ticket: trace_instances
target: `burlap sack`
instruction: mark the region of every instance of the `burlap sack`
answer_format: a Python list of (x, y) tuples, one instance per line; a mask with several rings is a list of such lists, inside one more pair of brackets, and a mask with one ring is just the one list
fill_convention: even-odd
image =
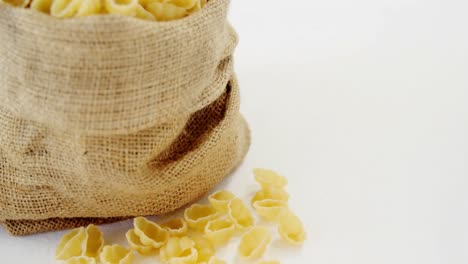
[(0, 3), (0, 174), (0, 220), (12, 235), (21, 235), (94, 223), (104, 223), (139, 215), (154, 215), (168, 213), (198, 198), (224, 178), (241, 160), (247, 151), (250, 141), (247, 125), (239, 113), (239, 90), (233, 71), (232, 53), (237, 43), (237, 36), (226, 20), (226, 16), (229, 0), (211, 0), (202, 10), (186, 18), (170, 22), (152, 22), (126, 17), (108, 15), (66, 20), (59, 20), (30, 10), (18, 9)]

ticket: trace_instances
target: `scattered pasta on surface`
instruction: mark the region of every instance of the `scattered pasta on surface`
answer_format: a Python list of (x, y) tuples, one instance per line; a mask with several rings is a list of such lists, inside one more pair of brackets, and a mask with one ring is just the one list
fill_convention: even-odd
[(255, 179), (264, 189), (273, 187), (277, 188), (281, 188), (285, 187), (288, 183), (287, 179), (284, 177), (271, 170), (257, 168), (253, 170)]
[(184, 212), (184, 217), (189, 227), (199, 231), (203, 232), (207, 223), (210, 221), (215, 219), (219, 217), (219, 213), (210, 205), (194, 204), (188, 208)]
[(278, 228), (278, 232), (283, 239), (293, 244), (302, 244), (306, 238), (306, 234), (303, 225), (301, 221), (295, 214), (288, 210), (287, 210), (281, 214), (279, 220)]
[(224, 218), (219, 218), (221, 219), (216, 219), (209, 222), (208, 223), (205, 228), (205, 235), (208, 240), (215, 246), (220, 246), (228, 242), (234, 234), (236, 228), (233, 222), (228, 219)]
[(136, 251), (141, 255), (150, 255), (156, 253), (156, 249), (154, 247), (145, 245), (141, 242), (140, 237), (136, 234), (134, 229), (130, 229), (126, 234), (126, 238), (129, 245), (132, 250)]
[(84, 256), (76, 256), (78, 257), (73, 257), (66, 260), (65, 263), (66, 264), (95, 264), (97, 263), (95, 258), (88, 257)]
[(130, 250), (120, 245), (106, 245), (102, 250), (101, 254), (100, 255), (100, 260), (102, 264), (129, 264), (133, 263), (133, 260), (134, 256)]
[(150, 221), (143, 217), (136, 217), (134, 221), (135, 234), (140, 238), (142, 245), (151, 246), (154, 248), (160, 248), (166, 243), (169, 238), (169, 232), (154, 222)]
[(269, 229), (265, 227), (254, 227), (251, 229), (242, 236), (238, 249), (238, 253), (241, 258), (250, 260), (255, 259), (261, 257), (264, 253), (272, 238), (271, 233)]
[(191, 263), (195, 264), (198, 258), (198, 253), (194, 246), (195, 243), (190, 238), (186, 237), (171, 237), (166, 244), (166, 245), (161, 248), (160, 253), (160, 260), (164, 263), (176, 263), (187, 264)]
[(276, 221), (281, 213), (288, 207), (287, 202), (280, 200), (265, 199), (258, 201), (254, 202), (253, 206), (255, 209), (258, 215), (269, 221)]
[(241, 199), (235, 198), (230, 201), (228, 207), (228, 215), (231, 221), (233, 222), (237, 229), (242, 230), (244, 230), (254, 225), (254, 219), (251, 213), (247, 207), (245, 205)]
[(167, 230), (171, 236), (177, 236), (181, 237), (186, 235), (188, 231), (188, 227), (187, 223), (184, 219), (179, 217), (180, 218), (175, 218), (165, 222), (160, 225)]
[(265, 200), (278, 200), (288, 202), (289, 198), (289, 194), (284, 190), (280, 188), (266, 188), (268, 189), (263, 189), (257, 192), (254, 196), (251, 201), (252, 205), (256, 202), (258, 201)]
[(192, 238), (194, 242), (194, 246), (198, 253), (197, 263), (200, 263), (209, 261), (215, 254), (215, 249), (211, 242), (206, 238), (204, 236), (198, 235)]
[(92, 224), (88, 225), (85, 231), (85, 238), (82, 245), (82, 248), (84, 252), (82, 252), (83, 255), (88, 257), (95, 258), (99, 256), (100, 252), (104, 245), (104, 239), (102, 231), (96, 226)]
[(237, 197), (231, 192), (226, 190), (222, 190), (214, 193), (209, 196), (208, 199), (211, 205), (219, 212), (223, 213), (227, 213), (228, 209), (228, 205), (231, 200)]
[(79, 256), (82, 254), (82, 244), (86, 236), (84, 227), (80, 227), (72, 230), (68, 233), (63, 236), (56, 249), (55, 256), (56, 260), (66, 260), (72, 257)]

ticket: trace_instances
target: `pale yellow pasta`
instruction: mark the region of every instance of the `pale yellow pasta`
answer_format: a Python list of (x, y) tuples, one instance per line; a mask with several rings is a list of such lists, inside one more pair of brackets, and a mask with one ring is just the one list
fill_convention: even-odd
[(67, 18), (75, 16), (82, 3), (83, 0), (54, 0), (51, 6), (50, 13), (53, 16), (60, 18)]
[(281, 213), (288, 207), (287, 202), (280, 200), (265, 199), (258, 201), (254, 202), (253, 206), (255, 209), (258, 215), (269, 221), (276, 221)]
[(105, 2), (105, 8), (108, 13), (113, 14), (117, 14), (131, 16), (136, 16), (137, 10), (139, 5), (138, 0), (104, 0)]
[(177, 236), (181, 237), (186, 235), (188, 231), (188, 226), (186, 221), (182, 218), (174, 218), (160, 225), (168, 231), (171, 236)]
[(231, 220), (222, 218), (223, 219), (216, 219), (209, 222), (208, 223), (205, 228), (205, 235), (206, 237), (213, 245), (218, 246), (222, 245), (228, 242), (233, 235), (235, 231), (235, 226)]
[(199, 262), (196, 264), (226, 264), (226, 262), (216, 257), (217, 256), (213, 256), (207, 261), (209, 262)]
[(262, 187), (263, 188), (268, 188), (272, 187), (281, 188), (286, 186), (288, 182), (286, 178), (280, 175), (273, 171), (267, 169), (263, 169), (257, 168), (253, 170), (255, 179)]
[(223, 213), (227, 213), (228, 209), (228, 205), (231, 200), (237, 197), (231, 192), (226, 190), (222, 190), (214, 193), (209, 196), (208, 199), (211, 205), (219, 212)]
[(82, 0), (81, 4), (77, 12), (76, 16), (79, 17), (93, 15), (100, 13), (101, 7), (102, 9), (101, 0)]
[(189, 227), (199, 231), (203, 232), (207, 223), (210, 221), (219, 217), (219, 213), (210, 205), (194, 204), (188, 208), (184, 212), (184, 217)]
[(18, 7), (25, 7), (29, 4), (30, 0), (2, 0), (5, 2)]
[(165, 263), (175, 264), (177, 263), (184, 264), (188, 264), (190, 263), (195, 264), (197, 260), (198, 256), (198, 252), (194, 247), (194, 242), (187, 237), (171, 237), (166, 244), (166, 245), (161, 248), (160, 253), (160, 260)]
[(188, 10), (194, 7), (198, 1), (199, 0), (167, 0), (169, 1), (165, 1), (180, 7), (181, 7)]
[(138, 217), (134, 219), (135, 234), (139, 237), (142, 244), (147, 246), (151, 246), (155, 248), (160, 248), (166, 243), (169, 238), (169, 232), (154, 222), (150, 221), (143, 217)]
[(126, 237), (131, 249), (137, 251), (139, 254), (144, 255), (150, 255), (156, 253), (156, 249), (151, 246), (143, 245), (140, 239), (136, 234), (134, 229), (130, 229), (126, 234)]
[(263, 260), (256, 262), (256, 264), (280, 264), (280, 262), (276, 260)]
[(301, 221), (295, 214), (288, 210), (287, 210), (281, 214), (279, 220), (278, 228), (278, 232), (283, 239), (293, 244), (301, 244), (306, 238), (306, 233), (304, 229), (303, 225)]
[(241, 258), (250, 260), (255, 259), (261, 257), (264, 253), (272, 238), (271, 233), (269, 229), (265, 227), (254, 227), (251, 229), (242, 236), (238, 249), (238, 253)]
[(129, 264), (133, 263), (133, 260), (134, 256), (130, 250), (120, 245), (106, 245), (108, 246), (104, 246), (100, 255), (100, 260), (102, 264)]
[(207, 0), (197, 0), (197, 2), (195, 4), (189, 11), (191, 13), (195, 12), (201, 9), (207, 2)]
[(279, 200), (287, 202), (289, 199), (289, 195), (287, 192), (280, 188), (267, 188), (260, 191), (258, 191), (251, 200), (252, 206), (255, 202), (268, 199), (271, 200)]
[(207, 262), (213, 257), (215, 253), (215, 249), (211, 242), (206, 238), (203, 236), (199, 235), (197, 236), (191, 237), (194, 242), (194, 246), (198, 253), (198, 256), (197, 263)]
[(50, 10), (52, 5), (53, 0), (32, 0), (30, 7), (32, 9), (45, 13), (50, 14)]
[(96, 259), (94, 258), (83, 256), (77, 256), (79, 257), (74, 257), (70, 258), (65, 261), (65, 264), (96, 264)]
[(237, 198), (233, 198), (229, 203), (228, 206), (228, 215), (231, 221), (233, 222), (237, 229), (242, 230), (243, 230), (250, 227), (254, 225), (254, 219), (250, 211), (249, 210), (241, 200)]
[(85, 238), (82, 244), (82, 248), (83, 250), (82, 255), (89, 257), (94, 258), (98, 257), (101, 250), (104, 245), (104, 240), (102, 231), (96, 226), (92, 224), (91, 224), (86, 227), (85, 234)]
[(146, 7), (149, 12), (153, 14), (157, 21), (167, 21), (182, 18), (188, 15), (189, 14), (188, 12), (185, 8), (179, 7), (173, 4), (169, 3), (152, 2), (146, 5)]
[(72, 230), (68, 233), (63, 236), (58, 245), (56, 249), (55, 256), (57, 260), (65, 260), (72, 257), (76, 256), (80, 256), (82, 253), (82, 243), (85, 238), (85, 231), (84, 227), (80, 227)]
[(154, 15), (152, 14), (143, 7), (142, 5), (138, 4), (136, 11), (136, 17), (147, 20), (154, 21), (155, 19)]

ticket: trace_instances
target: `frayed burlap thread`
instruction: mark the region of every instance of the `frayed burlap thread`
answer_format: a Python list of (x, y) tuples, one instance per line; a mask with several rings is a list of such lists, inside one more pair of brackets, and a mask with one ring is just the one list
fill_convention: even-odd
[(60, 20), (29, 10), (18, 9), (0, 3), (0, 166), (0, 220), (11, 234), (22, 235), (73, 227), (93, 223), (106, 223), (133, 216), (167, 214), (193, 201), (211, 189), (240, 163), (248, 149), (251, 137), (247, 125), (239, 112), (239, 88), (233, 69), (232, 54), (237, 43), (237, 35), (225, 19), (229, 0), (211, 0), (201, 11), (181, 20), (159, 23), (112, 15)]

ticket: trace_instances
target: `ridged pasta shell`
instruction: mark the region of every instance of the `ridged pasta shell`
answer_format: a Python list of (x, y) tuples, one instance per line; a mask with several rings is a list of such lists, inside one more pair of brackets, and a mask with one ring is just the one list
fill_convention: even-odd
[(167, 230), (171, 236), (177, 236), (181, 237), (186, 235), (188, 231), (188, 227), (187, 223), (184, 219), (179, 217), (180, 218), (175, 218), (165, 222), (166, 223), (161, 224), (161, 226)]
[(264, 253), (272, 238), (271, 233), (269, 229), (265, 227), (254, 227), (251, 229), (242, 236), (238, 249), (238, 253), (241, 258), (245, 259), (250, 260), (261, 257)]
[(287, 202), (280, 200), (264, 199), (266, 200), (262, 200), (254, 202), (253, 206), (255, 209), (258, 215), (269, 221), (274, 221), (278, 220), (279, 215), (288, 207)]
[(273, 200), (279, 200), (287, 202), (289, 199), (289, 195), (286, 191), (281, 188), (268, 188), (258, 191), (251, 200), (252, 206), (255, 202), (268, 199)]
[(209, 222), (208, 223), (205, 228), (205, 235), (206, 237), (213, 245), (218, 246), (222, 245), (228, 242), (233, 235), (235, 231), (235, 226), (232, 221), (228, 219), (222, 218), (224, 219), (216, 219)]
[(271, 170), (257, 168), (253, 170), (255, 179), (262, 187), (263, 188), (268, 188), (273, 187), (280, 188), (285, 187), (288, 183), (287, 179), (284, 177)]
[(129, 229), (131, 230), (127, 231), (126, 236), (130, 248), (138, 252), (139, 254), (144, 255), (149, 255), (153, 254), (157, 252), (155, 248), (151, 246), (143, 245), (138, 235), (136, 234), (134, 229)]
[(222, 190), (214, 193), (209, 196), (208, 199), (211, 205), (219, 212), (223, 213), (227, 213), (228, 209), (228, 205), (230, 201), (237, 197), (231, 192), (226, 190)]
[(96, 226), (92, 224), (91, 224), (86, 227), (85, 232), (85, 238), (82, 245), (83, 251), (83, 255), (88, 257), (95, 258), (99, 256), (100, 252), (104, 245), (104, 239), (102, 231)]
[(197, 263), (209, 261), (211, 257), (213, 257), (215, 253), (215, 249), (211, 242), (206, 238), (204, 236), (198, 235), (198, 236), (191, 237), (195, 244), (194, 246), (198, 253), (198, 256)]
[(82, 253), (82, 244), (85, 238), (85, 227), (81, 227), (72, 230), (63, 236), (60, 241), (56, 249), (55, 256), (57, 260), (65, 260), (72, 257), (76, 256), (80, 256)]
[(108, 246), (104, 246), (100, 255), (100, 260), (102, 264), (131, 264), (133, 261), (134, 256), (130, 250), (120, 245), (106, 245)]
[(254, 219), (250, 211), (249, 210), (241, 200), (237, 198), (230, 200), (228, 207), (228, 215), (231, 221), (233, 222), (237, 229), (242, 230), (243, 230), (250, 227), (254, 225)]
[(96, 259), (94, 258), (83, 256), (77, 256), (79, 257), (74, 257), (70, 258), (65, 261), (65, 264), (96, 264)]
[(194, 242), (190, 238), (186, 237), (178, 238), (180, 237), (171, 237), (165, 246), (161, 248), (160, 253), (160, 261), (167, 263), (196, 263), (198, 257), (198, 253), (194, 247)]
[(304, 229), (303, 225), (301, 221), (295, 214), (288, 210), (280, 214), (278, 228), (278, 232), (282, 238), (289, 242), (293, 244), (302, 244), (306, 237), (306, 233)]
[(147, 246), (151, 246), (154, 248), (160, 248), (166, 243), (169, 238), (169, 232), (154, 222), (150, 221), (143, 217), (138, 217), (134, 219), (135, 234), (139, 237), (142, 244)]
[(220, 214), (210, 205), (194, 204), (188, 208), (184, 212), (184, 217), (189, 227), (199, 231), (203, 232), (207, 223), (212, 220), (217, 218)]

